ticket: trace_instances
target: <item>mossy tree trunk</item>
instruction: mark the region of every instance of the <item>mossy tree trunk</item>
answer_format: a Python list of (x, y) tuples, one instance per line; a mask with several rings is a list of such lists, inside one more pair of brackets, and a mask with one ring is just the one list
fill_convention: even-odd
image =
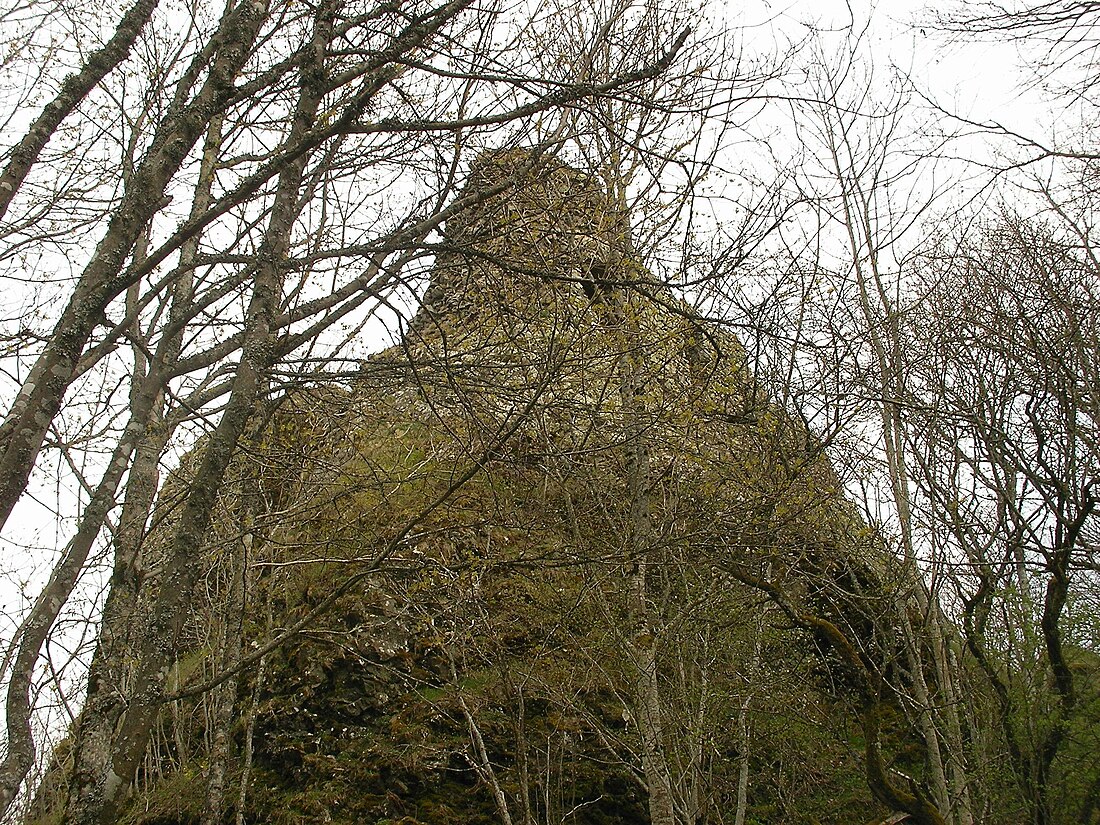
[(649, 435), (653, 413), (647, 401), (645, 342), (640, 334), (630, 301), (620, 288), (607, 295), (609, 333), (617, 345), (619, 393), (623, 431), (625, 506), (627, 510), (623, 543), (625, 553), (626, 583), (627, 646), (635, 674), (633, 688), (634, 718), (641, 742), (641, 758), (649, 799), (651, 825), (676, 825), (673, 788), (666, 749), (664, 717), (666, 713), (661, 692), (658, 652), (661, 641), (661, 629), (654, 614), (649, 582), (659, 549), (652, 523), (651, 486), (656, 483), (651, 469)]
[(850, 634), (834, 622), (802, 607), (783, 585), (752, 573), (740, 565), (732, 564), (728, 569), (737, 580), (766, 594), (794, 625), (811, 634), (824, 658), (830, 653), (837, 657), (838, 662), (822, 661), (825, 666), (835, 670), (837, 684), (846, 685), (847, 699), (852, 702), (862, 728), (865, 775), (868, 787), (876, 799), (891, 809), (908, 814), (917, 825), (946, 825), (946, 821), (934, 799), (915, 781), (908, 779), (908, 788), (901, 787), (892, 775), (882, 749), (882, 719), (890, 709), (889, 699), (892, 692), (878, 673), (865, 662)]
[[(74, 733), (74, 760), (72, 783), (75, 788), (92, 785), (103, 768), (110, 736), (124, 709), (132, 677), (131, 652), (140, 638), (146, 617), (140, 606), (152, 598), (156, 579), (146, 545), (147, 525), (152, 512), (160, 480), (160, 460), (181, 416), (167, 407), (163, 383), (177, 362), (182, 348), (184, 323), (191, 311), (192, 265), (197, 254), (200, 236), (196, 234), (181, 248), (181, 266), (184, 271), (172, 286), (169, 321), (177, 330), (161, 341), (151, 359), (146, 359), (144, 346), (135, 346), (137, 361), (144, 364), (152, 393), (148, 404), (142, 404), (140, 395), (132, 394), (131, 407), (148, 420), (137, 446), (127, 477), (122, 511), (112, 539), (113, 565), (97, 643), (90, 667), (84, 709)], [(204, 213), (209, 206), (223, 118), (217, 115), (208, 126), (201, 165), (191, 208), (192, 218)]]
[(225, 589), (225, 598), (216, 600), (216, 604), (225, 606), (224, 615), (212, 617), (217, 628), (218, 642), (214, 665), (216, 671), (234, 670), (233, 675), (206, 696), (210, 707), (207, 729), (208, 755), (205, 778), (207, 799), (200, 825), (220, 825), (224, 821), (227, 772), (230, 766), (232, 737), (241, 674), (236, 669), (244, 643), (246, 609), (251, 601), (250, 572), (258, 551), (256, 526), (265, 509), (258, 477), (259, 473), (254, 461), (246, 461), (239, 481), (239, 503), (238, 522), (240, 538), (233, 544)]
[[(124, 268), (141, 234), (166, 203), (164, 193), (193, 145), (201, 136), (212, 118), (225, 107), (234, 91), (235, 80), (249, 56), (267, 12), (263, 5), (244, 0), (226, 11), (212, 46), (207, 80), (191, 101), (167, 112), (154, 133), (147, 156), (136, 169), (89, 264), (85, 267), (45, 347), (31, 368), (0, 428), (0, 526), (5, 522), (24, 491), (52, 422), (60, 411), (66, 391), (79, 374), (81, 358), (105, 308), (134, 281)], [(189, 89), (180, 91), (184, 100)]]
[[(274, 205), (252, 279), (252, 295), (246, 315), (245, 340), (226, 409), (204, 448), (201, 464), (192, 479), (180, 519), (170, 543), (150, 624), (136, 651), (138, 663), (130, 702), (111, 741), (105, 776), (71, 789), (67, 821), (87, 825), (116, 822), (121, 804), (127, 799), (159, 709), (167, 675), (176, 653), (179, 634), (190, 607), (190, 594), (201, 571), (202, 545), (226, 471), (267, 384), (266, 375), (275, 358), (275, 319), (282, 293), (283, 267), (293, 225), (304, 203), (299, 196), (307, 155), (303, 155), (280, 173)], [(300, 89), (291, 131), (292, 137), (302, 135), (311, 128), (325, 88), (325, 46), (331, 36), (334, 5), (326, 3), (317, 10), (314, 29), (314, 50), (300, 71)], [(258, 30), (260, 17), (253, 22), (252, 37)]]

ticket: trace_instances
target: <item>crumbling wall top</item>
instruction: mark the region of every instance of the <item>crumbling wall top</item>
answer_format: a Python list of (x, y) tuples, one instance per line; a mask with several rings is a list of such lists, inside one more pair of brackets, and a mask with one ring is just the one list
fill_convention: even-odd
[(557, 159), (527, 148), (483, 152), (473, 163), (460, 197), (473, 199), (474, 203), (447, 223), (446, 236), (450, 244), (498, 259), (501, 264), (520, 270), (542, 272), (546, 277), (569, 276), (596, 266), (605, 267), (624, 255), (629, 231), (629, 217), (612, 206), (599, 178), (568, 166)]

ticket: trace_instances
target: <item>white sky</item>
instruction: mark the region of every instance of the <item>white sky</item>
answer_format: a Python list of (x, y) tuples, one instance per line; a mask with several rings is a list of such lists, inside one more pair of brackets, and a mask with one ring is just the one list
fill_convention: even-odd
[(886, 71), (892, 63), (902, 69), (943, 108), (970, 119), (980, 121), (994, 120), (1029, 133), (1050, 122), (1049, 112), (1037, 90), (1024, 88), (1034, 79), (1021, 64), (1022, 56), (1015, 45), (972, 39), (949, 44), (943, 35), (920, 25), (931, 17), (930, 9), (948, 9), (962, 4), (929, 0), (726, 0), (726, 9), (732, 21), (740, 19), (750, 23), (773, 17), (778, 25), (796, 31), (800, 23), (840, 31), (856, 21), (870, 20), (864, 60), (873, 60), (877, 71)]

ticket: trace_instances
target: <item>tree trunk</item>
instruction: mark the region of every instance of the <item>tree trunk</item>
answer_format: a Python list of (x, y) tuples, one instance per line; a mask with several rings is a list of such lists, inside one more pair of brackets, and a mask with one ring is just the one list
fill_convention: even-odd
[[(246, 607), (250, 601), (249, 568), (255, 553), (255, 527), (256, 517), (262, 507), (256, 468), (250, 465), (245, 471), (242, 479), (240, 523), (241, 537), (237, 543), (229, 572), (229, 582), (226, 614), (221, 618), (220, 650), (215, 666), (223, 671), (237, 665), (243, 646), (244, 619)], [(211, 722), (212, 732), (206, 769), (207, 799), (200, 825), (222, 825), (225, 806), (225, 785), (231, 742), (230, 732), (233, 724), (240, 674), (236, 673), (213, 691)]]
[[(159, 463), (175, 427), (171, 417), (166, 413), (163, 387), (158, 387), (143, 439), (139, 443), (127, 480), (125, 500), (113, 540), (114, 563), (96, 647), (90, 668), (84, 709), (74, 732), (74, 762), (70, 785), (70, 796), (80, 798), (83, 788), (99, 787), (107, 760), (110, 738), (125, 707), (133, 675), (132, 655), (146, 620), (140, 605), (152, 599), (157, 577), (149, 575), (149, 559), (143, 557), (147, 525), (160, 480)], [(170, 374), (180, 355), (184, 331), (180, 321), (190, 313), (192, 268), (199, 241), (197, 234), (181, 250), (181, 275), (173, 285), (169, 324), (179, 328), (161, 341), (150, 368)], [(222, 116), (218, 115), (208, 125), (202, 161), (191, 210), (192, 217), (205, 211), (210, 202), (217, 153), (221, 143)]]
[[(745, 681), (747, 693), (741, 704), (737, 720), (739, 747), (737, 794), (734, 825), (744, 825), (747, 812), (747, 795), (749, 783), (749, 760), (751, 744), (751, 727), (749, 717), (749, 711), (753, 695), (750, 689), (760, 671), (763, 642), (763, 634), (766, 612), (762, 610), (756, 626), (756, 635), (753, 642), (753, 652), (750, 668)], [(770, 564), (764, 574), (770, 576)]]
[[(76, 788), (79, 793), (70, 799), (70, 821), (82, 825), (114, 822), (131, 788), (136, 770), (145, 752), (184, 619), (190, 607), (191, 590), (201, 571), (202, 546), (226, 471), (266, 385), (266, 374), (275, 356), (275, 318), (282, 290), (282, 265), (290, 240), (291, 230), (301, 205), (299, 192), (307, 156), (302, 156), (282, 171), (264, 243), (259, 251), (251, 298), (246, 315), (246, 336), (227, 406), (217, 426), (205, 444), (202, 461), (190, 483), (189, 492), (168, 551), (168, 557), (152, 619), (139, 648), (133, 695), (115, 738), (103, 786)], [(301, 90), (292, 128), (292, 137), (298, 137), (312, 126), (324, 87), (324, 51), (331, 33), (333, 8), (327, 6), (319, 10), (315, 27), (313, 61), (302, 68)]]
[(642, 766), (648, 791), (651, 825), (676, 825), (673, 788), (664, 742), (663, 705), (660, 690), (657, 631), (652, 620), (648, 579), (650, 556), (655, 552), (652, 531), (650, 450), (646, 434), (649, 412), (646, 408), (641, 334), (632, 320), (622, 290), (618, 289), (607, 296), (609, 322), (618, 345), (620, 400), (624, 422), (626, 493), (629, 510), (625, 547), (628, 553), (627, 607), (629, 635), (627, 645), (635, 670), (634, 697), (635, 715), (642, 746)]
[(32, 679), (42, 648), (57, 618), (75, 586), (108, 514), (115, 504), (117, 491), (136, 443), (143, 434), (146, 416), (159, 389), (156, 378), (146, 380), (143, 392), (138, 393), (140, 401), (132, 407), (130, 421), (109, 462), (107, 469), (83, 513), (77, 532), (67, 546), (50, 579), (15, 633), (13, 643), (18, 645), (7, 689), (6, 701), (7, 751), (0, 765), (0, 819), (8, 811), (35, 759), (35, 748), (31, 727), (31, 699)]
[[(241, 769), (239, 781), (239, 788), (236, 803), (235, 825), (244, 825), (245, 819), (245, 811), (253, 761), (255, 721), (259, 702), (259, 696), (264, 684), (266, 676), (266, 657), (261, 657), (257, 665), (254, 687), (251, 694), (247, 711), (245, 715), (245, 724), (243, 750), (241, 758)], [(271, 628), (270, 604), (268, 604), (268, 617), (267, 628)]]

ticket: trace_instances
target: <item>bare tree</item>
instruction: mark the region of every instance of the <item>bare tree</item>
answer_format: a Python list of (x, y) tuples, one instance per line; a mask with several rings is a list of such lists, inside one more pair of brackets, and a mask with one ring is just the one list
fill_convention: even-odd
[[(72, 438), (60, 431), (74, 413), (81, 427), (130, 403), (128, 426), (107, 428), (118, 445), (101, 478), (84, 479), (93, 503), (80, 511), (80, 530), (13, 644), (2, 798), (10, 806), (35, 754), (29, 731), (31, 679), (46, 637), (108, 525), (113, 533), (114, 571), (101, 644), (79, 733), (70, 815), (74, 821), (108, 820), (128, 789), (165, 689), (164, 678), (199, 569), (193, 562), (230, 460), (261, 401), (286, 381), (317, 372), (373, 313), (415, 280), (446, 217), (494, 193), (475, 191), (453, 204), (453, 184), (472, 147), (529, 140), (533, 123), (578, 102), (606, 95), (629, 98), (672, 65), (688, 35), (674, 30), (670, 39), (624, 42), (613, 63), (572, 74), (531, 74), (528, 53), (536, 44), (518, 20), (459, 1), (412, 9), (326, 3), (313, 14), (297, 7), (231, 3), (217, 21), (198, 14), (182, 33), (144, 25), (155, 4), (135, 5), (108, 46), (65, 86), (65, 104), (53, 104), (13, 153), (9, 173), (29, 187), (52, 170), (33, 162), (48, 141), (73, 141), (58, 126), (67, 117), (78, 118), (77, 140), (96, 137), (94, 120), (80, 106), (114, 107), (126, 137), (98, 133), (106, 152), (119, 152), (118, 177), (89, 178), (88, 202), (108, 205), (89, 223), (65, 220), (84, 213), (65, 198), (43, 208), (20, 199), (17, 181), (7, 196), (9, 262), (37, 242), (20, 208), (61, 226), (77, 276), (73, 290), (50, 289), (64, 307), (47, 319), (50, 331), (12, 336), (18, 391), (4, 424), (3, 508), (10, 515), (46, 449), (70, 458)], [(182, 425), (192, 428), (215, 421), (172, 542), (156, 560), (143, 548), (160, 464)], [(111, 73), (134, 44), (141, 56), (163, 56), (145, 85)], [(92, 379), (117, 387), (86, 413), (79, 383)], [(135, 638), (143, 639), (136, 669), (126, 673), (116, 664)], [(138, 599), (143, 599), (151, 623), (133, 636)], [(117, 528), (109, 518), (125, 478), (125, 504)], [(104, 227), (93, 251), (79, 235), (87, 226)], [(170, 205), (190, 189), (190, 209), (176, 213)], [(562, 135), (550, 135), (542, 151), (554, 152)], [(120, 357), (122, 341), (131, 342), (131, 361)], [(326, 331), (349, 324), (345, 339)]]
[[(916, 795), (927, 816), (934, 812), (946, 822), (973, 822), (957, 677), (959, 665), (952, 652), (953, 627), (941, 606), (936, 561), (924, 545), (913, 512), (914, 488), (908, 442), (908, 362), (918, 351), (901, 333), (912, 292), (908, 258), (922, 228), (922, 217), (933, 210), (945, 191), (934, 183), (941, 145), (925, 137), (904, 78), (883, 79), (863, 57), (868, 29), (856, 26), (835, 46), (827, 48), (823, 37), (814, 47), (806, 71), (804, 93), (790, 104), (802, 152), (787, 172), (792, 214), (800, 218), (781, 226), (771, 257), (759, 261), (764, 282), (745, 287), (737, 269), (730, 269), (728, 292), (747, 321), (746, 342), (757, 358), (759, 373), (779, 403), (803, 420), (819, 438), (848, 495), (858, 503), (884, 543), (879, 552), (899, 562), (885, 581), (893, 588), (892, 615), (875, 617), (882, 631), (900, 640), (892, 652), (901, 658), (883, 670), (867, 669), (865, 695), (886, 706), (893, 702), (909, 717), (926, 759), (920, 770), (928, 791)], [(788, 599), (787, 612), (827, 619), (773, 580), (772, 598)], [(863, 631), (831, 621), (856, 649)], [(875, 795), (890, 805), (889, 777)], [(750, 578), (766, 583), (770, 578), (755, 572)]]
[(61, 124), (100, 81), (126, 59), (138, 36), (151, 17), (157, 6), (156, 0), (139, 0), (122, 17), (112, 37), (98, 50), (90, 55), (82, 67), (65, 79), (56, 97), (47, 105), (19, 143), (11, 149), (7, 164), (0, 176), (0, 220), (4, 217), (10, 204), (45, 146)]
[(1073, 761), (1079, 732), (1094, 724), (1073, 665), (1080, 648), (1094, 642), (1074, 635), (1071, 605), (1075, 588), (1089, 588), (1090, 533), (1095, 530), (1096, 486), (1100, 474), (1095, 383), (1098, 338), (1094, 263), (1045, 228), (1009, 214), (974, 239), (952, 244), (949, 256), (930, 260), (928, 312), (912, 333), (924, 340), (926, 355), (917, 371), (920, 426), (912, 434), (920, 464), (920, 488), (929, 505), (937, 541), (960, 560), (959, 570), (948, 578), (957, 590), (967, 647), (988, 688), (998, 726), (1009, 753), (1024, 813), (1029, 822), (1046, 823), (1084, 815), (1089, 797), (1069, 792), (1065, 783), (1094, 787), (1094, 768)]
[(1087, 98), (1091, 98), (1091, 88), (1097, 80), (1094, 67), (1090, 66), (1098, 44), (1095, 27), (1100, 11), (1100, 4), (1087, 0), (1030, 0), (1010, 3), (983, 2), (960, 4), (951, 9), (935, 11), (930, 24), (952, 37), (979, 37), (993, 40), (1014, 42), (1023, 46), (1033, 62), (1036, 77), (1057, 83), (1066, 69), (1079, 73), (1072, 87), (1062, 87), (1061, 91), (1073, 88)]

